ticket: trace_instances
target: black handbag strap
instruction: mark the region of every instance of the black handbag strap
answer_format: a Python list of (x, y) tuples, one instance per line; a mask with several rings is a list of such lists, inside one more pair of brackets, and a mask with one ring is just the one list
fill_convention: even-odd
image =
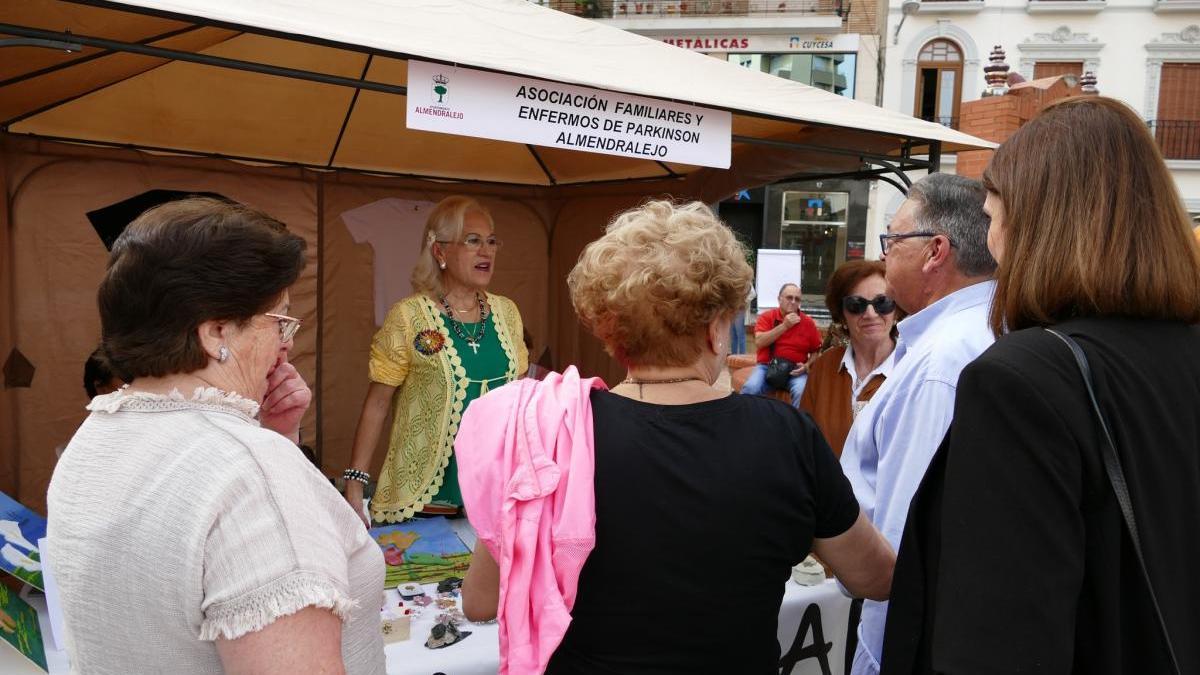
[(1114, 441), (1100, 407), (1094, 390), (1090, 367), (1084, 351), (1075, 340), (1064, 334), (1052, 329), (1045, 329), (1063, 342), (1072, 352), (1083, 379), (1093, 410), (1101, 428), (1105, 441), (1100, 449), (1105, 470), (1123, 516), (1159, 625), (1174, 673), (1181, 675), (1182, 671), (1179, 666), (1169, 633), (1147, 569), (1140, 543), (1140, 539), (1127, 484)]
[[(769, 362), (775, 358), (775, 347), (777, 340), (772, 342), (769, 346)], [(782, 310), (778, 310), (780, 311), (780, 318), (776, 321), (771, 330), (773, 330), (783, 323), (783, 317)]]

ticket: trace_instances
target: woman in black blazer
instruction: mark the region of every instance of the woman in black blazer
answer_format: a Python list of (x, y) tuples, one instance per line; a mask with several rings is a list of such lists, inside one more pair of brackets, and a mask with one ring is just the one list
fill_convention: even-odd
[(991, 226), (987, 242), (999, 265), (991, 321), (999, 340), (961, 374), (953, 423), (911, 506), (894, 578), (882, 663), (884, 673), (1170, 673), (1174, 666), (1101, 455), (1103, 436), (1069, 346), (1046, 330), (1048, 326), (1077, 340), (1089, 360), (1097, 396), (1123, 466), (1148, 571), (1181, 672), (1200, 673), (1200, 379), (1200, 251), (1171, 177), (1144, 122), (1124, 104), (1100, 96), (1066, 99), (1047, 108), (1001, 145), (984, 175)]

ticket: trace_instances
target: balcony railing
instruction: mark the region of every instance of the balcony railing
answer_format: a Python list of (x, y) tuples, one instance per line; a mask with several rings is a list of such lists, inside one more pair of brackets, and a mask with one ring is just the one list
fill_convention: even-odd
[(1147, 122), (1159, 145), (1164, 158), (1180, 160), (1200, 160), (1200, 120), (1154, 120)]
[(955, 129), (959, 129), (959, 117), (953, 117), (922, 115), (919, 119), (935, 122), (949, 128)]
[(804, 14), (838, 14), (843, 4), (842, 0), (582, 0), (531, 0), (538, 4), (569, 13), (591, 18), (667, 18), (715, 16), (758, 17)]

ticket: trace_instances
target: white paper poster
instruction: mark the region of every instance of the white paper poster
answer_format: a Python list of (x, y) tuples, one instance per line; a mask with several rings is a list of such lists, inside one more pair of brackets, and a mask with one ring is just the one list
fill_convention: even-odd
[(406, 124), (407, 128), (650, 160), (722, 168), (730, 167), (731, 119), (730, 112), (590, 88), (452, 66), (409, 60)]
[(778, 307), (779, 291), (785, 283), (800, 284), (802, 267), (801, 250), (792, 250), (759, 249), (757, 254), (756, 290), (757, 294), (757, 305), (760, 310)]

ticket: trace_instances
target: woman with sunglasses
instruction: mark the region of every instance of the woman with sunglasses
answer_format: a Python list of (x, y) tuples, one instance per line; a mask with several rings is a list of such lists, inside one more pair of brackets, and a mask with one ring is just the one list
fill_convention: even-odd
[(501, 242), (496, 236), (491, 214), (473, 198), (453, 195), (442, 200), (430, 213), (422, 236), (422, 250), (411, 276), (414, 294), (394, 304), (372, 342), (368, 372), (370, 383), (354, 440), (350, 465), (344, 473), (346, 499), (361, 515), (364, 486), (369, 482), (372, 459), (388, 415), (394, 414), (388, 449), (370, 506), (370, 519), (376, 522), (396, 522), (413, 517), (414, 513), (455, 515), (463, 504), (453, 443), (463, 411), (474, 398), (526, 374), (529, 354), (524, 343), (522, 318), (512, 300), (488, 292)]
[(62, 454), (49, 487), (48, 549), (60, 590), (72, 669), (81, 672), (143, 673), (296, 672), (384, 673), (385, 666), (378, 611), (384, 574), (382, 554), (336, 491), (297, 448), (299, 424), (313, 396), (288, 358), (299, 323), (289, 306), (289, 289), (305, 266), (305, 241), (265, 214), (220, 200), (194, 198), (162, 205), (139, 216), (116, 241), (98, 294), (103, 359), (128, 386), (91, 400), (90, 413)]
[(841, 344), (826, 351), (809, 365), (809, 381), (800, 402), (801, 408), (811, 415), (835, 453), (839, 457), (855, 416), (863, 408), (890, 373), (896, 337), (896, 321), (903, 316), (893, 300), (887, 296), (883, 262), (858, 260), (845, 263), (836, 270), (830, 280), (824, 300), (832, 316), (831, 337), (842, 340), (848, 336), (848, 344)]

